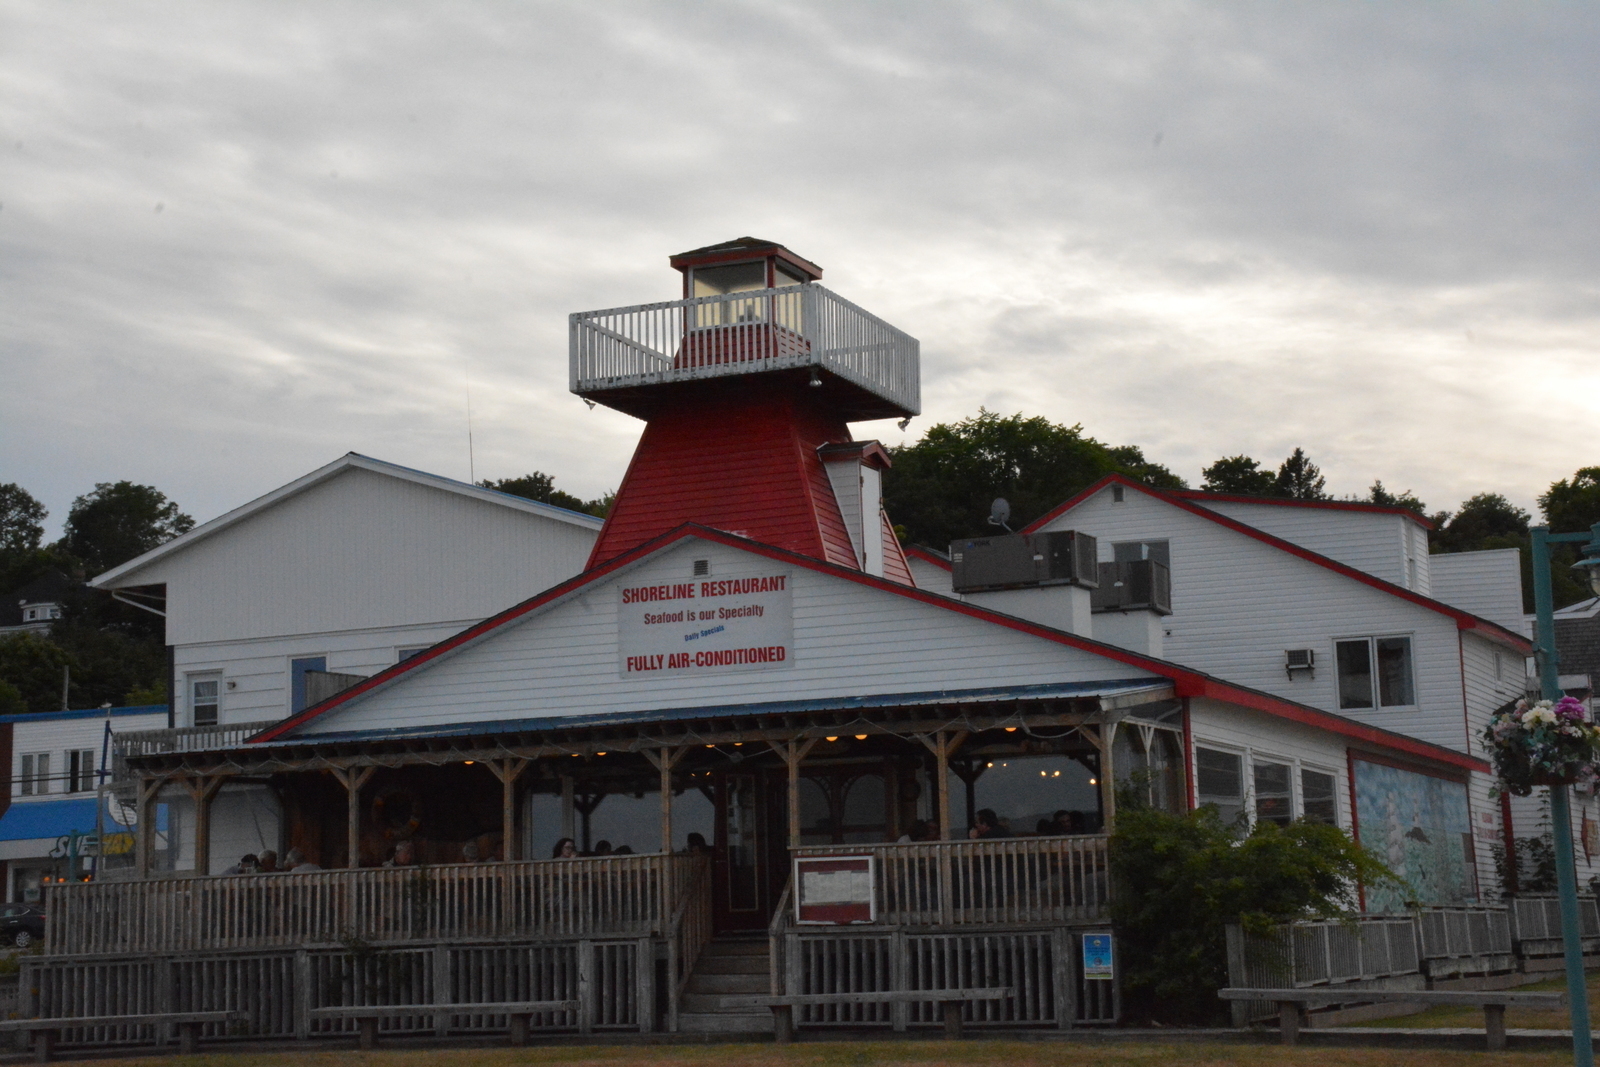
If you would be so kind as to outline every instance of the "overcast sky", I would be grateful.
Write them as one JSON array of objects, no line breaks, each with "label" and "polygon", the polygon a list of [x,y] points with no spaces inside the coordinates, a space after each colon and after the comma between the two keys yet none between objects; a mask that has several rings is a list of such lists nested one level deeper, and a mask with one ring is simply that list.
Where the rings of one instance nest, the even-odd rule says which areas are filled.
[{"label": "overcast sky", "polygon": [[1242,451],[1274,464],[1299,444],[1321,465],[1334,494],[1363,493],[1376,477],[1444,509],[1478,491],[1500,491],[1527,508],[1551,481],[1600,460],[1600,77],[1600,6],[1526,3],[666,3],[0,3],[0,482],[18,481],[50,507],[52,536],[74,496],[119,478],[155,484],[202,522],[351,450],[465,479],[470,390],[477,478],[545,471],[583,497],[618,485],[641,425],[567,393],[566,314],[678,296],[668,254],[745,234],[778,240],[826,268],[825,285],[921,338],[925,411],[904,435],[891,423],[860,424],[856,434],[894,443],[979,409],[1038,414],[1145,452],[1195,483],[1210,460]]}]

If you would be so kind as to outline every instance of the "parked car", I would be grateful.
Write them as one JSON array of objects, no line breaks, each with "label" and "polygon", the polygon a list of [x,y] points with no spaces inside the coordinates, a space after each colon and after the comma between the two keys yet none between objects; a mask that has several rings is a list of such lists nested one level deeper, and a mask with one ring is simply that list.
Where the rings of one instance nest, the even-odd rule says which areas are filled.
[{"label": "parked car", "polygon": [[20,948],[26,948],[42,940],[44,935],[45,912],[37,906],[19,903],[0,905],[0,943],[8,943]]}]

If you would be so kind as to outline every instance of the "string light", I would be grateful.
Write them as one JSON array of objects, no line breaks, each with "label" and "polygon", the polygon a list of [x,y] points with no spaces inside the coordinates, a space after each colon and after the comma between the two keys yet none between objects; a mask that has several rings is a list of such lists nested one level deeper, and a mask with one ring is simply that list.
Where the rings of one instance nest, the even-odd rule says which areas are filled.
[{"label": "string light", "polygon": [[838,736],[830,736],[825,738],[826,741],[830,743],[838,741]]},{"label": "string light", "polygon": [[856,740],[865,740],[868,735],[864,734],[854,735]]}]

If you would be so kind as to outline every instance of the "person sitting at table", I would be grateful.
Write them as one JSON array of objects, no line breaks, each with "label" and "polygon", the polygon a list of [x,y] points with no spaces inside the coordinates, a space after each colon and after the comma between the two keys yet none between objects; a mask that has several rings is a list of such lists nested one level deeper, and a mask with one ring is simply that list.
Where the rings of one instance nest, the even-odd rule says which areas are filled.
[{"label": "person sitting at table", "polygon": [[604,857],[613,854],[613,847],[609,840],[603,839],[596,843],[593,850],[590,855],[596,857]]},{"label": "person sitting at table", "polygon": [[302,851],[297,848],[292,848],[286,853],[285,862],[286,870],[292,872],[309,872],[321,870],[320,865],[308,861]]},{"label": "person sitting at table", "polygon": [[969,830],[969,839],[982,840],[1004,838],[1012,836],[1010,832],[992,809],[985,808],[976,811],[974,826]]},{"label": "person sitting at table", "polygon": [[229,875],[250,874],[257,873],[258,867],[258,857],[254,854],[244,854],[238,863],[224,870],[223,875]]},{"label": "person sitting at table", "polygon": [[268,849],[261,852],[258,857],[258,873],[275,873],[279,871],[277,854],[275,850]]},{"label": "person sitting at table", "polygon": [[574,839],[566,836],[557,841],[552,851],[552,859],[580,858]]},{"label": "person sitting at table", "polygon": [[686,845],[684,851],[690,854],[703,854],[710,851],[705,838],[700,832],[689,832],[686,837]]},{"label": "person sitting at table", "polygon": [[398,867],[415,865],[415,846],[411,840],[402,840],[395,845],[392,857],[382,865],[386,867]]}]

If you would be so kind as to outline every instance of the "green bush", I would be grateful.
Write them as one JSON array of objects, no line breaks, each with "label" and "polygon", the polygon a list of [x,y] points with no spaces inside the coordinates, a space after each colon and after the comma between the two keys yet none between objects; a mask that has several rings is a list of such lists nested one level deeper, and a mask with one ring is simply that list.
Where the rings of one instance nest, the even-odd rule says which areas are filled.
[{"label": "green bush", "polygon": [[1204,1024],[1221,1020],[1225,1009],[1215,992],[1227,984],[1225,925],[1237,921],[1255,929],[1294,919],[1352,916],[1360,907],[1357,886],[1398,880],[1385,865],[1338,827],[1298,821],[1285,828],[1263,821],[1246,834],[1222,821],[1212,806],[1179,816],[1140,805],[1131,791],[1119,810],[1109,850],[1114,893],[1111,912],[1121,945],[1124,1013],[1132,1021]]}]

